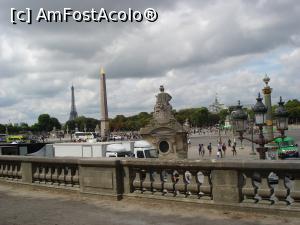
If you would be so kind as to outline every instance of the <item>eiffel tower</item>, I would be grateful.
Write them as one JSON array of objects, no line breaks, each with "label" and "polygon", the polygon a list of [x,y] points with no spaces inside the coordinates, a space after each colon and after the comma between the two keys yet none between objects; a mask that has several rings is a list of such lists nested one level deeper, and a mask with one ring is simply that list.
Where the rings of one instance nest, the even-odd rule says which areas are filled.
[{"label": "eiffel tower", "polygon": [[78,116],[76,109],[75,102],[74,88],[72,84],[71,89],[71,110],[69,118],[69,120],[75,120]]}]

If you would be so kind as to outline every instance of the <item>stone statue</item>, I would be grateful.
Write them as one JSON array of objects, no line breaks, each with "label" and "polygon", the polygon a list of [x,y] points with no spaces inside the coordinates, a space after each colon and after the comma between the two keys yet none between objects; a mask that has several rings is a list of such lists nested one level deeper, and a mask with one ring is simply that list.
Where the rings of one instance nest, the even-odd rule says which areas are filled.
[{"label": "stone statue", "polygon": [[172,106],[170,105],[170,101],[172,98],[169,94],[164,92],[164,88],[162,84],[159,89],[160,91],[156,96],[156,103],[154,107],[153,119],[144,127],[140,131],[142,138],[152,144],[159,152],[159,158],[164,159],[171,159],[178,158],[183,159],[187,158],[187,151],[188,147],[187,142],[187,134],[188,130],[175,120],[172,110]]},{"label": "stone statue", "polygon": [[156,103],[154,107],[154,112],[153,116],[156,121],[161,124],[166,123],[168,123],[171,119],[175,118],[174,117],[172,113],[172,107],[169,102],[172,98],[169,94],[164,92],[164,88],[162,84],[160,87],[160,92],[156,97]]}]

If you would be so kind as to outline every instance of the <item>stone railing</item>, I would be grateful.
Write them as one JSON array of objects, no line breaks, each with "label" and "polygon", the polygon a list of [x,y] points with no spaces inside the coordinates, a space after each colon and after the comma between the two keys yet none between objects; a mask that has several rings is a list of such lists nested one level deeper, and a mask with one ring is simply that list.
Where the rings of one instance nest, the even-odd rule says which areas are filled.
[{"label": "stone railing", "polygon": [[212,200],[212,193],[211,170],[209,167],[202,167],[201,164],[192,162],[187,162],[176,164],[171,161],[161,161],[155,160],[151,161],[139,160],[130,161],[123,161],[123,165],[128,168],[128,172],[130,177],[129,182],[130,193],[143,194],[150,194],[158,196],[185,198],[190,198]]},{"label": "stone railing", "polygon": [[0,178],[10,180],[16,181],[20,181],[22,178],[21,166],[21,162],[20,161],[2,160],[0,162]]},{"label": "stone railing", "polygon": [[210,200],[215,203],[244,203],[248,205],[256,205],[260,204],[269,205],[277,205],[281,206],[286,205],[300,207],[300,162],[294,161],[196,161],[163,161],[155,160],[151,161],[143,160],[130,160],[122,162],[129,176],[129,189],[126,193],[133,193],[139,195],[148,195],[170,197],[174,198],[201,199]]},{"label": "stone railing", "polygon": [[201,161],[195,160],[154,160],[119,158],[86,158],[82,159],[68,158],[47,158],[16,156],[0,156],[0,180],[4,181],[35,185],[51,188],[52,187],[78,191],[82,193],[113,196],[119,199],[126,197],[135,197],[172,200],[216,205],[271,210],[277,209],[291,211],[300,211],[300,161],[264,161],[260,160],[252,161],[213,161],[205,160]]}]

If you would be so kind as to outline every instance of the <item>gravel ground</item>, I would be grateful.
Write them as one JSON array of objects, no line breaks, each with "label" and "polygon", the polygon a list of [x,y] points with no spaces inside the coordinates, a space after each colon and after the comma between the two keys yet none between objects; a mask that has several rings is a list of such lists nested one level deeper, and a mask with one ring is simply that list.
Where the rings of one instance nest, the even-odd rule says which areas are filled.
[{"label": "gravel ground", "polygon": [[289,218],[282,216],[276,216],[251,213],[234,212],[222,210],[205,209],[191,204],[179,204],[175,202],[148,201],[129,199],[118,201],[96,197],[83,197],[73,193],[60,192],[49,190],[35,190],[31,187],[16,186],[10,184],[0,183],[0,225],[83,225],[92,224],[115,225],[183,225],[191,224],[212,225],[280,225],[299,224],[299,218]]}]

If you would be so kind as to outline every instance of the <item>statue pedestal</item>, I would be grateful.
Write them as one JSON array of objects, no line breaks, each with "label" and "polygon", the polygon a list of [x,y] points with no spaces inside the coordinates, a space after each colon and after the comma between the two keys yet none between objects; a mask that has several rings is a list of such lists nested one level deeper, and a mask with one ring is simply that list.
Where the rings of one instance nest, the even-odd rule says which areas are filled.
[{"label": "statue pedestal", "polygon": [[169,103],[172,97],[167,93],[163,92],[165,91],[162,85],[160,88],[161,93],[156,96],[156,104],[154,108],[153,118],[147,126],[143,128],[141,128],[140,133],[143,138],[157,148],[159,152],[159,159],[186,159],[188,150],[187,139],[187,132],[182,125],[177,122],[172,112],[172,107]]}]

